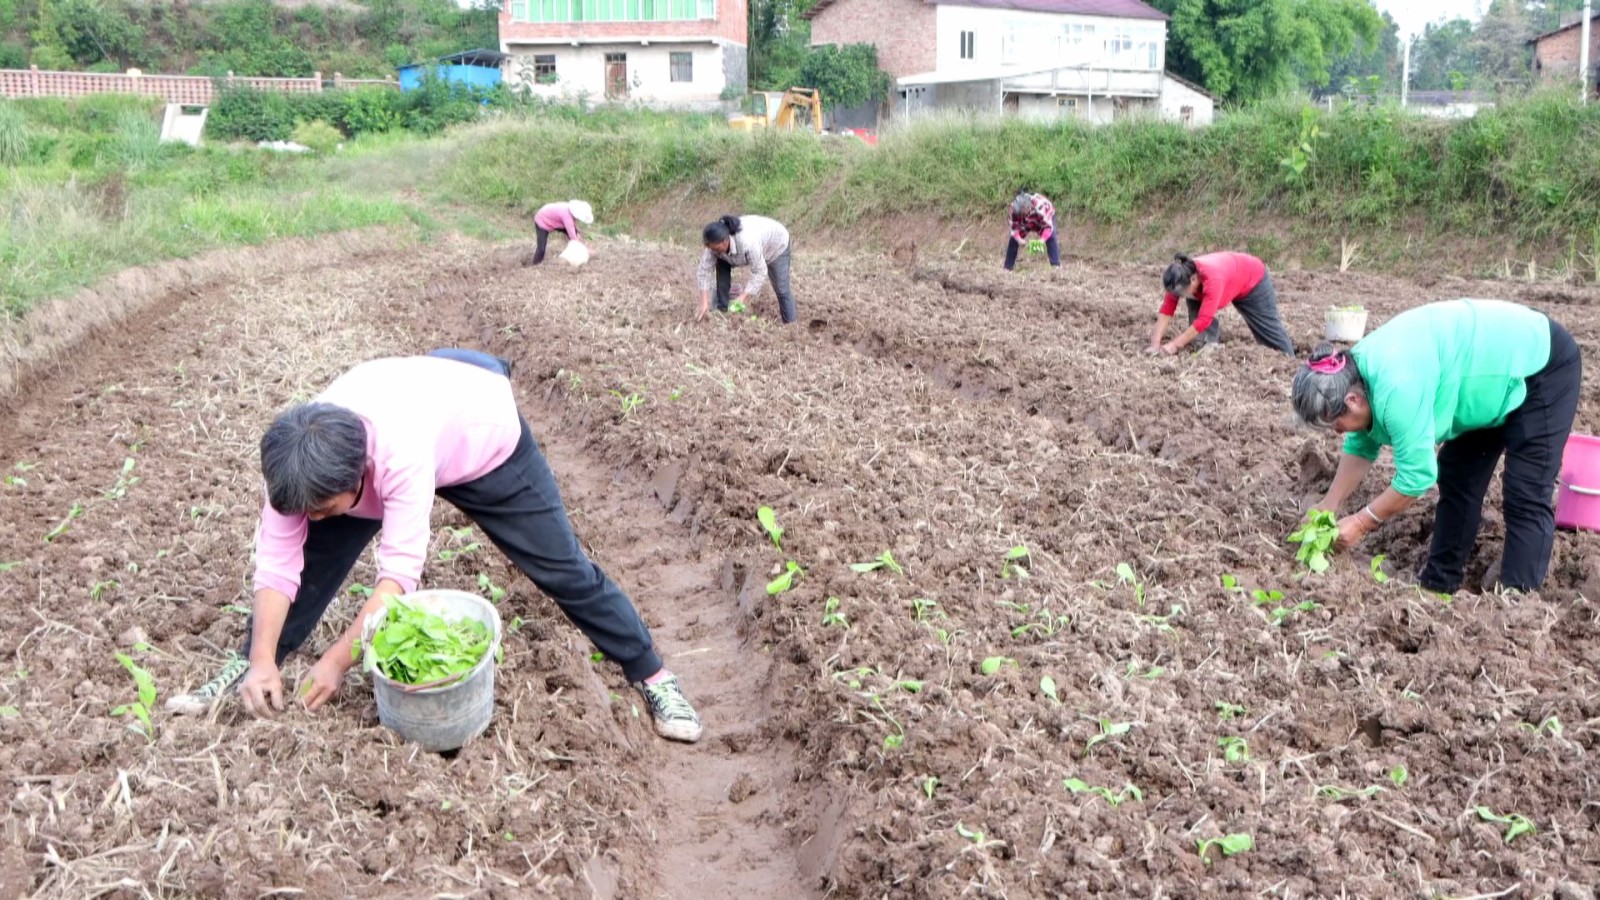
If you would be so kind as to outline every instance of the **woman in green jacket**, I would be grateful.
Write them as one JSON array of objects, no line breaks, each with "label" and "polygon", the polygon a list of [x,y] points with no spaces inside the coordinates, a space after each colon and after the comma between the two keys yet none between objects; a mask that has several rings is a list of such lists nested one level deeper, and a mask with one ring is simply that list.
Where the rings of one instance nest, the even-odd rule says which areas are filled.
[{"label": "woman in green jacket", "polygon": [[1547,573],[1554,532],[1552,496],[1565,444],[1575,417],[1583,369],[1579,347],[1565,328],[1539,312],[1505,301],[1464,299],[1423,305],[1396,316],[1346,352],[1323,343],[1293,381],[1293,403],[1300,420],[1344,435],[1343,453],[1331,486],[1318,507],[1336,512],[1363,481],[1381,447],[1392,446],[1396,474],[1388,489],[1359,511],[1339,519],[1340,545],[1349,547],[1407,508],[1437,483],[1439,498],[1430,551],[1419,580],[1424,588],[1441,593],[1458,590],[1479,528],[1483,500],[1500,455],[1507,457],[1502,482],[1506,541],[1500,581],[1507,589],[1534,590],[1541,586]]}]

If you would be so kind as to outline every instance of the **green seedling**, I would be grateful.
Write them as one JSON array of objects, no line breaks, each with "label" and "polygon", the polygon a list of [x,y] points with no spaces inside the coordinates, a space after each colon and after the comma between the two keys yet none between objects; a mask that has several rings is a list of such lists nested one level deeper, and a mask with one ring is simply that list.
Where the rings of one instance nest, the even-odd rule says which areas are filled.
[{"label": "green seedling", "polygon": [[1520,814],[1500,815],[1494,813],[1488,806],[1478,806],[1473,809],[1483,821],[1507,825],[1503,840],[1509,845],[1515,838],[1523,835],[1536,833],[1536,828],[1530,819]]},{"label": "green seedling", "polygon": [[42,464],[35,462],[20,461],[14,465],[14,470],[22,472],[29,472],[38,468]]},{"label": "green seedling", "polygon": [[1145,680],[1155,680],[1161,677],[1166,671],[1164,667],[1156,666],[1152,666],[1147,670],[1140,672],[1139,663],[1130,661],[1125,671],[1125,677],[1132,678],[1139,678]]},{"label": "green seedling", "polygon": [[1279,626],[1293,614],[1307,612],[1320,608],[1320,604],[1310,601],[1303,601],[1293,606],[1281,606],[1270,611],[1269,620],[1272,625]]},{"label": "green seedling", "polygon": [[824,613],[821,624],[825,627],[839,627],[849,630],[850,624],[846,616],[839,612],[841,600],[837,597],[829,597],[825,602]]},{"label": "green seedling", "polygon": [[1251,601],[1254,606],[1264,606],[1278,603],[1283,600],[1284,595],[1281,591],[1273,590],[1256,589],[1251,592]]},{"label": "green seedling", "polygon": [[850,569],[857,573],[867,573],[882,568],[886,568],[895,573],[901,575],[905,574],[903,569],[893,557],[891,551],[886,550],[880,556],[869,562],[851,564]]},{"label": "green seedling", "polygon": [[593,651],[588,657],[589,661],[593,664],[603,663],[605,660],[605,654],[600,651]]},{"label": "green seedling", "polygon": [[82,516],[86,510],[81,504],[74,503],[63,520],[58,523],[44,538],[45,543],[52,542],[66,533],[69,529],[72,521]]},{"label": "green seedling", "polygon": [[965,631],[961,629],[949,630],[942,628],[933,629],[937,637],[942,644],[948,647],[956,638],[965,635]]},{"label": "green seedling", "polygon": [[[1037,634],[1043,636],[1052,636],[1059,630],[1066,628],[1071,622],[1070,616],[1064,615],[1054,615],[1047,610],[1041,609],[1036,614],[1037,621],[1024,623],[1014,626],[1010,631],[1012,638],[1020,638],[1030,634]],[[1022,607],[1023,611],[1028,608]]]},{"label": "green seedling", "polygon": [[747,312],[747,305],[741,300],[733,300],[729,306],[729,312],[733,314],[743,314]]},{"label": "green seedling", "polygon": [[771,507],[763,506],[757,510],[758,520],[776,548],[782,552],[781,539],[784,533],[784,529],[778,525],[774,511]]},{"label": "green seedling", "polygon": [[137,484],[140,479],[131,475],[136,463],[135,458],[130,456],[125,458],[122,468],[114,485],[102,494],[108,499],[120,499],[126,495],[128,489]]},{"label": "green seedling", "polygon": [[465,540],[471,537],[473,529],[469,526],[459,526],[461,527],[446,526],[445,531],[450,537],[458,541]]},{"label": "green seedling", "polygon": [[1106,718],[1102,718],[1097,721],[1101,732],[1088,738],[1083,755],[1088,756],[1098,744],[1109,739],[1121,737],[1130,733],[1135,723],[1129,722],[1114,722]]},{"label": "green seedling", "polygon": [[119,582],[115,580],[108,580],[95,583],[90,590],[91,601],[99,601],[106,592],[119,586]]},{"label": "green seedling", "polygon": [[1040,680],[1039,687],[1042,694],[1059,705],[1060,702],[1056,682],[1051,676],[1045,675]]},{"label": "green seedling", "polygon": [[1288,542],[1298,544],[1296,551],[1296,560],[1313,572],[1319,574],[1327,571],[1331,565],[1330,554],[1339,536],[1337,520],[1332,512],[1324,510],[1314,510],[1309,512],[1303,525],[1289,536]]},{"label": "green seedling", "polygon": [[1410,689],[1404,689],[1401,694],[1402,698],[1413,702],[1422,703],[1423,701],[1422,695]]},{"label": "green seedling", "polygon": [[794,560],[788,560],[784,571],[766,585],[766,590],[769,596],[777,596],[789,590],[792,586],[795,578],[803,575],[804,570]]},{"label": "green seedling", "polygon": [[1013,659],[1000,656],[992,656],[984,659],[980,665],[980,670],[984,676],[995,676],[1005,665],[1015,666],[1017,662]]},{"label": "green seedling", "polygon": [[130,656],[116,652],[115,657],[129,673],[135,682],[137,693],[137,701],[119,706],[111,710],[110,715],[117,717],[132,714],[140,725],[133,729],[146,737],[147,741],[154,741],[154,732],[151,715],[157,701],[157,689],[153,678],[147,670],[137,664]]},{"label": "green seedling", "polygon": [[1246,706],[1226,702],[1221,700],[1214,701],[1214,707],[1221,721],[1228,721],[1245,716],[1249,712]]},{"label": "green seedling", "polygon": [[1132,567],[1126,563],[1117,563],[1116,570],[1119,584],[1129,584],[1133,586],[1137,605],[1143,607],[1145,600],[1145,587],[1138,579]]},{"label": "green seedling", "polygon": [[492,641],[492,633],[484,623],[469,617],[449,621],[397,598],[390,601],[385,611],[385,617],[366,649],[379,671],[393,681],[409,685],[430,684],[458,680],[469,672],[484,658]]},{"label": "green seedling", "polygon": [[958,835],[976,844],[982,844],[984,840],[984,833],[980,830],[969,829],[962,823],[958,821],[955,827]]},{"label": "green seedling", "polygon": [[507,633],[516,633],[523,627],[524,623],[523,619],[519,616],[513,618],[507,628]]},{"label": "green seedling", "polygon": [[347,593],[352,596],[366,599],[370,599],[374,592],[374,588],[360,583],[353,583],[347,589]]},{"label": "green seedling", "polygon": [[842,670],[833,674],[832,678],[836,681],[841,681],[853,690],[860,691],[866,679],[882,674],[874,667],[858,667],[853,669]]},{"label": "green seedling", "polygon": [[1525,722],[1520,724],[1520,728],[1531,732],[1537,736],[1547,734],[1554,737],[1561,737],[1564,732],[1564,726],[1557,716],[1551,715],[1537,724]]},{"label": "green seedling", "polygon": [[1185,611],[1180,604],[1174,604],[1167,615],[1161,616],[1150,614],[1136,616],[1136,620],[1141,624],[1151,627],[1164,634],[1169,634],[1173,632],[1173,628],[1170,624],[1171,619],[1180,615]]},{"label": "green seedling", "polygon": [[8,572],[23,565],[23,561],[14,561],[8,562],[0,563],[0,573]]},{"label": "green seedling", "polygon": [[947,615],[940,609],[937,602],[924,598],[915,598],[910,601],[913,608],[913,620],[922,623],[935,619],[946,619]]},{"label": "green seedling", "polygon": [[936,791],[940,783],[938,778],[930,775],[925,777],[919,781],[920,786],[924,794],[930,801],[934,799]]},{"label": "green seedling", "polygon": [[1221,574],[1220,581],[1223,589],[1230,592],[1237,592],[1243,590],[1236,576],[1229,574]]},{"label": "green seedling", "polygon": [[1388,777],[1392,784],[1398,789],[1403,788],[1409,778],[1409,774],[1406,766],[1402,764],[1397,764],[1388,773]]},{"label": "green seedling", "polygon": [[1383,565],[1386,560],[1386,555],[1377,555],[1372,558],[1369,565],[1369,570],[1372,577],[1377,583],[1382,584],[1386,583],[1390,580],[1390,576],[1382,570]]},{"label": "green seedling", "polygon": [[491,602],[497,604],[503,600],[507,593],[505,589],[495,585],[486,573],[479,573],[477,580],[478,589],[486,594]]},{"label": "green seedling", "polygon": [[0,718],[15,718],[20,716],[20,710],[14,706],[7,705],[5,706],[0,706]]},{"label": "green seedling", "polygon": [[458,549],[443,549],[438,552],[438,560],[445,562],[449,562],[459,558],[471,555],[481,549],[481,542],[473,541]]},{"label": "green seedling", "polygon": [[1218,739],[1218,745],[1222,748],[1226,762],[1232,764],[1242,764],[1250,761],[1250,755],[1247,741],[1243,738],[1235,736],[1226,736]]},{"label": "green seedling", "polygon": [[27,487],[27,481],[19,476],[7,474],[1,480],[7,487],[18,487],[23,488]]},{"label": "green seedling", "polygon": [[1207,852],[1213,847],[1218,848],[1224,857],[1229,857],[1255,849],[1253,838],[1249,833],[1234,833],[1218,838],[1197,841],[1197,850],[1204,864],[1210,865],[1211,861]]},{"label": "green seedling", "polygon": [[1314,794],[1319,797],[1337,802],[1353,799],[1369,799],[1379,793],[1383,789],[1376,785],[1360,789],[1346,788],[1335,785],[1325,785],[1314,788]]},{"label": "green seedling", "polygon": [[1120,792],[1114,792],[1108,788],[1100,786],[1092,786],[1078,778],[1066,778],[1063,783],[1064,787],[1072,794],[1087,793],[1104,798],[1113,808],[1118,807],[1128,799],[1143,802],[1144,797],[1141,789],[1131,783],[1125,784]]},{"label": "green seedling", "polygon": [[674,402],[681,400],[683,396],[684,389],[680,386],[672,389],[668,396],[669,401]]},{"label": "green seedling", "polygon": [[1025,579],[1030,577],[1031,557],[1026,545],[1017,545],[1008,550],[1003,558],[1001,572],[1001,579],[1010,579],[1014,577],[1018,579]]},{"label": "green seedling", "polygon": [[1046,242],[1038,238],[1033,238],[1028,241],[1027,247],[1029,255],[1040,255],[1046,252]]},{"label": "green seedling", "polygon": [[626,420],[640,407],[646,403],[647,397],[641,392],[631,392],[626,394],[614,389],[609,392],[619,399],[621,419]]}]

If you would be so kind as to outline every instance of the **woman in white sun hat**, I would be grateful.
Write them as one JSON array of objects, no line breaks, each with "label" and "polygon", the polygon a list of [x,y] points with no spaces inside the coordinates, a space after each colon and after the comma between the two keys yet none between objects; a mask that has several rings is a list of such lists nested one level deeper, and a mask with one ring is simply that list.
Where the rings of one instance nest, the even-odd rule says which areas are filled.
[{"label": "woman in white sun hat", "polygon": [[569,242],[581,242],[576,223],[592,224],[594,220],[592,206],[583,200],[571,200],[564,202],[553,202],[545,205],[538,210],[534,218],[537,235],[537,245],[531,264],[536,266],[544,261],[548,238],[553,231],[564,230]]}]

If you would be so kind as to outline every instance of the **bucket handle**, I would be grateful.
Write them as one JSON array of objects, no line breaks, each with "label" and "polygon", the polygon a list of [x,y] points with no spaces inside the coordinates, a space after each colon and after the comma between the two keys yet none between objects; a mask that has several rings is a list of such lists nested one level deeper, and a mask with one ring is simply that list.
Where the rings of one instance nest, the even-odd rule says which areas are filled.
[{"label": "bucket handle", "polygon": [[1562,482],[1566,488],[1574,493],[1585,496],[1596,497],[1600,497],[1600,488],[1593,488],[1583,487],[1570,482]]}]

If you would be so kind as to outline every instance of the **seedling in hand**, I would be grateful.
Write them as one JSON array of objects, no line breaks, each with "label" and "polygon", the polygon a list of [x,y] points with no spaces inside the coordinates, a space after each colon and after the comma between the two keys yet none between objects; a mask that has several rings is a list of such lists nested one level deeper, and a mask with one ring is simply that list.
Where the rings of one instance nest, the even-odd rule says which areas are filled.
[{"label": "seedling in hand", "polygon": [[1001,573],[1001,579],[1010,579],[1014,577],[1020,580],[1028,578],[1031,565],[1031,558],[1027,547],[1023,545],[1017,545],[1010,549],[1003,558]]},{"label": "seedling in hand", "polygon": [[1327,571],[1331,564],[1330,554],[1339,537],[1338,522],[1333,513],[1325,510],[1314,510],[1309,512],[1303,525],[1289,536],[1288,542],[1300,544],[1296,550],[1296,559],[1314,573],[1320,574]]},{"label": "seedling in hand", "polygon": [[789,559],[783,572],[767,584],[766,591],[772,597],[783,593],[790,589],[795,578],[801,576],[804,571],[795,561]]},{"label": "seedling in hand", "polygon": [[1520,814],[1500,815],[1494,813],[1488,806],[1476,806],[1475,811],[1481,820],[1507,825],[1504,837],[1505,844],[1509,844],[1516,838],[1525,834],[1532,834],[1536,832],[1534,824],[1526,817]]},{"label": "seedling in hand", "polygon": [[837,597],[829,597],[825,602],[824,613],[821,624],[825,627],[834,626],[849,629],[850,624],[846,616],[839,612],[841,600]]},{"label": "seedling in hand", "polygon": [[137,691],[137,700],[132,703],[119,706],[111,710],[111,715],[118,717],[131,714],[137,719],[140,726],[133,729],[146,736],[147,741],[154,741],[154,731],[150,713],[154,709],[157,698],[157,691],[155,683],[151,674],[126,654],[116,653],[115,657],[131,675],[135,683]]},{"label": "seedling in hand", "polygon": [[1098,720],[1100,733],[1089,738],[1085,747],[1084,756],[1089,755],[1097,744],[1109,739],[1123,736],[1131,732],[1134,722],[1113,722],[1109,719],[1103,718]]},{"label": "seedling in hand", "polygon": [[1028,240],[1028,253],[1031,255],[1040,255],[1046,252],[1046,242],[1038,238],[1033,238]]},{"label": "seedling in hand", "polygon": [[1247,741],[1243,738],[1235,736],[1226,736],[1218,739],[1218,744],[1223,750],[1225,761],[1231,764],[1241,764],[1251,760]]},{"label": "seedling in hand", "polygon": [[784,529],[778,525],[774,511],[771,507],[763,506],[757,509],[758,520],[776,548],[782,552],[781,539],[784,533]]},{"label": "seedling in hand", "polygon": [[1210,865],[1211,860],[1208,856],[1208,851],[1213,847],[1218,848],[1224,857],[1230,857],[1254,849],[1253,837],[1247,833],[1234,833],[1218,838],[1197,841],[1197,850],[1204,864]]},{"label": "seedling in hand", "polygon": [[1069,778],[1064,780],[1063,785],[1069,792],[1074,794],[1087,793],[1102,797],[1114,808],[1119,807],[1121,803],[1129,799],[1139,802],[1143,802],[1143,793],[1141,789],[1131,783],[1125,784],[1121,791],[1114,793],[1111,789],[1100,786],[1092,786],[1078,778]]},{"label": "seedling in hand", "polygon": [[850,565],[851,570],[857,573],[867,573],[882,568],[887,568],[896,574],[905,575],[904,571],[894,558],[891,551],[886,550],[871,562],[855,563]]}]

